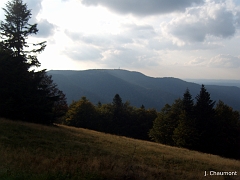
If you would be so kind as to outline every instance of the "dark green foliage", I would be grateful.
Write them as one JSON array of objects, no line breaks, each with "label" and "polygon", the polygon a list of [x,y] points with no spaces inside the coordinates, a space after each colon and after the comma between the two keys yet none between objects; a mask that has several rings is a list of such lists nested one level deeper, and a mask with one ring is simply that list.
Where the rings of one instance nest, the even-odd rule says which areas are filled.
[{"label": "dark green foliage", "polygon": [[171,135],[168,134],[172,132],[167,130],[169,129],[166,128],[167,124],[168,126],[168,122],[165,122],[166,119],[163,114],[159,113],[157,118],[154,120],[152,129],[150,129],[149,136],[153,141],[158,142],[164,144],[169,144],[169,140],[171,143]]},{"label": "dark green foliage", "polygon": [[234,111],[232,108],[225,104],[221,101],[219,101],[216,106],[215,111],[215,116],[217,123],[215,126],[217,132],[217,138],[213,141],[216,141],[217,146],[216,147],[216,153],[225,156],[233,158],[237,156],[239,159],[240,157],[240,115],[238,111]]},{"label": "dark green foliage", "polygon": [[190,149],[194,149],[198,140],[198,136],[196,126],[195,128],[195,123],[194,119],[191,119],[186,112],[187,111],[181,111],[183,112],[179,115],[179,119],[178,126],[174,129],[173,134],[173,140],[175,145],[181,147],[189,148]]},{"label": "dark green foliage", "polygon": [[179,116],[181,114],[182,104],[182,100],[178,99],[172,104],[174,105],[171,106],[167,104],[165,106],[158,115],[158,116],[154,121],[153,128],[150,130],[149,135],[151,139],[157,142],[170,145],[174,145],[173,136],[174,129],[176,128],[178,124]]},{"label": "dark green foliage", "polygon": [[193,109],[194,111],[194,102],[192,98],[192,94],[191,96],[189,89],[187,88],[183,96],[182,103],[182,107],[184,112],[185,110],[186,115],[190,117],[191,118],[193,118],[194,114]]},{"label": "dark green foliage", "polygon": [[70,105],[66,114],[66,123],[71,126],[81,127],[86,128],[92,128],[97,125],[94,123],[97,119],[97,112],[93,104],[86,99],[86,97],[82,97],[80,100],[75,102],[75,101]]},{"label": "dark green foliage", "polygon": [[97,107],[98,115],[99,125],[97,130],[130,137],[141,139],[148,139],[148,132],[152,125],[153,120],[155,119],[157,115],[156,110],[152,109],[150,109],[146,110],[146,109],[142,107],[140,108],[136,108],[130,105],[128,101],[124,103],[123,103],[121,98],[118,93],[113,97],[113,102],[110,104],[105,104]]},{"label": "dark green foliage", "polygon": [[194,149],[196,145],[198,138],[197,132],[195,119],[194,116],[194,102],[192,98],[192,96],[189,91],[187,88],[183,96],[182,103],[182,110],[180,116],[179,114],[179,119],[178,124],[176,128],[173,133],[173,140],[175,145],[181,147],[185,147],[190,149]]},{"label": "dark green foliage", "polygon": [[197,149],[205,152],[214,152],[215,148],[216,145],[214,140],[216,136],[217,135],[215,130],[216,130],[215,126],[216,124],[214,116],[215,116],[215,112],[214,107],[213,109],[215,102],[211,101],[210,95],[206,90],[203,84],[202,86],[199,95],[197,95],[196,99],[197,101],[195,107],[194,112],[199,139],[199,142],[195,143],[197,144]]},{"label": "dark green foliage", "polygon": [[113,117],[113,112],[112,108],[113,109],[111,104],[103,104],[102,106],[102,103],[99,107],[99,104],[97,107],[98,121],[97,125],[98,123],[98,128],[95,130],[98,130],[104,132],[114,133],[114,129],[112,128],[114,128]]},{"label": "dark green foliage", "polygon": [[29,72],[32,74],[31,79],[28,86],[31,86],[31,93],[30,91],[26,100],[28,100],[24,103],[29,106],[26,109],[26,111],[29,116],[27,119],[28,121],[32,122],[48,124],[51,124],[66,113],[68,107],[67,106],[65,95],[64,96],[63,92],[58,89],[56,84],[52,82],[51,76],[47,75],[45,70],[41,70],[43,71],[35,72]]},{"label": "dark green foliage", "polygon": [[38,33],[37,24],[31,25],[27,22],[31,19],[31,12],[27,9],[27,5],[23,4],[22,0],[12,0],[6,4],[5,15],[5,22],[1,22],[0,29],[1,40],[0,45],[0,116],[3,117],[37,123],[48,124],[52,124],[53,121],[64,115],[67,109],[66,99],[64,94],[58,89],[56,84],[52,80],[51,76],[47,75],[46,70],[35,72],[32,67],[39,67],[40,63],[38,62],[36,54],[44,50],[45,46],[45,42],[32,45],[35,46],[41,46],[36,49],[31,49],[27,43],[26,39],[32,34]]},{"label": "dark green foliage", "polygon": [[155,120],[157,116],[157,113],[155,109],[146,109],[141,107],[141,108],[135,110],[135,124],[133,125],[134,129],[133,133],[134,131],[133,137],[137,137],[136,138],[148,140],[149,139],[148,134],[149,130],[153,125],[154,118]]},{"label": "dark green foliage", "polygon": [[120,96],[118,95],[120,94],[116,94],[113,99],[113,100],[112,104],[114,108],[116,111],[121,110],[121,109],[123,106],[122,100]]},{"label": "dark green foliage", "polygon": [[0,54],[0,80],[1,78],[0,85],[0,115],[6,117],[13,118],[11,117],[16,116],[17,119],[22,113],[22,109],[25,102],[24,103],[25,100],[28,96],[30,90],[28,85],[27,87],[27,85],[30,78],[30,73],[26,70],[28,70],[28,66],[24,63],[22,62],[22,58],[20,57],[12,57],[11,53],[8,51],[1,51]]},{"label": "dark green foliage", "polygon": [[141,139],[148,139],[148,132],[152,125],[153,120],[156,118],[157,114],[154,109],[136,108],[131,106],[129,102],[123,103],[121,98],[118,93],[113,97],[113,102],[110,104],[104,104],[98,103],[96,107],[84,97],[80,100],[71,104],[66,115],[66,119],[65,123],[68,125],[79,127],[87,128],[104,132],[120,135]]},{"label": "dark green foliage", "polygon": [[214,108],[215,102],[211,100],[210,95],[206,90],[203,84],[199,94],[196,98],[196,104],[194,104],[192,97],[188,89],[185,92],[182,100],[176,100],[174,104],[171,106],[167,104],[160,112],[155,120],[152,128],[150,131],[149,135],[152,140],[165,144],[188,148],[204,152],[221,155],[226,157],[235,158],[240,158],[240,119],[239,112],[235,111],[230,107],[226,105],[220,100],[215,109]]},{"label": "dark green foliage", "polygon": [[57,85],[53,83],[51,77],[46,74],[45,70],[37,72],[28,71],[28,65],[24,63],[21,56],[16,57],[12,57],[10,53],[4,52],[0,52],[0,79],[1,77],[0,86],[0,116],[12,119],[24,120],[24,121],[40,123],[45,124],[51,124],[55,120],[65,114],[67,107],[65,96],[57,87]]}]

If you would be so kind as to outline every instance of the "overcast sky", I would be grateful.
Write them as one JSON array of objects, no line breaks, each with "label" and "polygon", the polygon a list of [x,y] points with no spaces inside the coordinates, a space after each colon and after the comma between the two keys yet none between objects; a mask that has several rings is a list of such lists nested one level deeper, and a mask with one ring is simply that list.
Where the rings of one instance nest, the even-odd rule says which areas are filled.
[{"label": "overcast sky", "polygon": [[[42,54],[38,56],[43,68],[50,70],[55,69],[81,70],[88,69],[124,69],[138,71],[150,76],[159,77],[193,78],[204,79],[240,79],[240,0],[24,0],[32,11],[32,18],[31,22],[38,23],[39,32],[37,36],[30,38],[29,41],[38,42],[46,40],[47,44],[46,50]],[[1,8],[0,13],[0,19],[4,21],[4,13]],[[0,0],[0,6],[5,7],[6,0]]]}]

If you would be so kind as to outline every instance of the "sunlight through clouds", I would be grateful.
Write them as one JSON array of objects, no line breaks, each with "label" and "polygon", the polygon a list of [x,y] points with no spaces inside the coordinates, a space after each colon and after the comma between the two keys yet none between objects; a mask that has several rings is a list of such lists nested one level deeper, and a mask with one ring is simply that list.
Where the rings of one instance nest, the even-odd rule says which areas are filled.
[{"label": "sunlight through clouds", "polygon": [[[190,75],[195,78],[209,78],[209,74],[196,72],[203,72],[203,68],[207,68],[209,73],[214,70],[214,78],[227,78],[226,75],[232,78],[239,79],[240,75],[239,57],[240,37],[240,3],[236,0],[195,0],[191,1],[165,0],[134,0],[130,1],[124,0],[93,0],[89,1],[85,0],[24,0],[32,11],[32,17],[38,24],[39,34],[29,39],[39,41],[47,40],[47,48],[39,57],[42,67],[48,69],[82,69],[105,68],[116,68],[121,67],[130,70],[138,70],[151,76],[169,76],[173,77],[186,78]],[[0,5],[2,8],[8,0],[1,0]],[[1,10],[0,19],[4,20],[3,10]]]}]

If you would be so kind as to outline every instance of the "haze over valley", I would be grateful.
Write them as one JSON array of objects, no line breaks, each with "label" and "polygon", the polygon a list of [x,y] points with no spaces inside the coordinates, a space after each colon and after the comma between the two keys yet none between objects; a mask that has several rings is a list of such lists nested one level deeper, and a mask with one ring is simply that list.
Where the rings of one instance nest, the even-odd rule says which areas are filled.
[{"label": "haze over valley", "polygon": [[[99,101],[102,103],[111,103],[114,95],[118,93],[123,99],[123,101],[128,101],[133,105],[137,107],[143,105],[147,108],[155,108],[159,110],[166,104],[172,104],[176,98],[182,98],[184,92],[188,88],[194,99],[198,93],[199,94],[201,83],[200,84],[189,82],[176,78],[171,77],[159,78],[155,78],[147,76],[139,72],[116,69],[97,69],[93,70],[76,71],[62,70],[53,70],[48,72],[52,77],[55,83],[57,83],[59,87],[66,95],[68,103],[79,100],[83,96],[84,96],[96,105]],[[232,107],[236,110],[240,110],[240,88],[235,86],[230,86],[210,85],[206,84],[206,88],[211,95],[212,99],[217,102],[220,100]]]}]

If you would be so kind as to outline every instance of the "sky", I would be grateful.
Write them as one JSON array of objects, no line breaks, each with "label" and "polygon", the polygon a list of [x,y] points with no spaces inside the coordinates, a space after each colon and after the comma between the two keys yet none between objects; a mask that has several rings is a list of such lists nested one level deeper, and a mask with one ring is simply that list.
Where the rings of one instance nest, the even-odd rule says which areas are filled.
[{"label": "sky", "polygon": [[[42,69],[53,70],[74,70],[97,69],[124,69],[132,71],[138,71],[153,77],[169,77],[197,79],[240,79],[240,0],[23,0],[28,6],[32,13],[31,23],[37,23],[39,31],[37,35],[31,36],[27,42],[35,42],[47,41],[47,47],[38,57]],[[0,21],[5,19],[3,9],[8,0],[1,0],[0,5]]]}]

